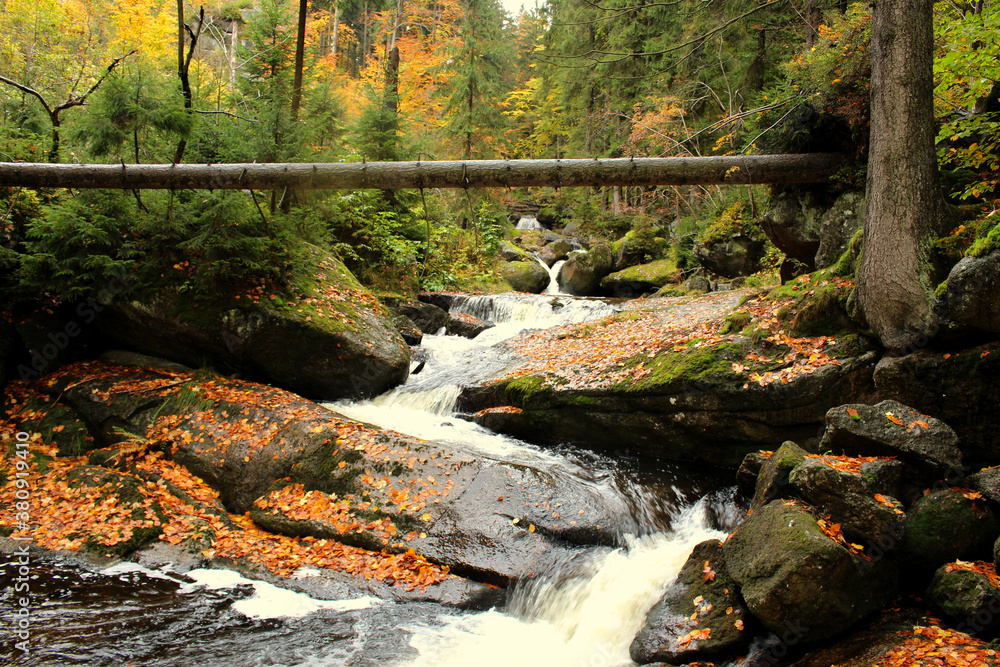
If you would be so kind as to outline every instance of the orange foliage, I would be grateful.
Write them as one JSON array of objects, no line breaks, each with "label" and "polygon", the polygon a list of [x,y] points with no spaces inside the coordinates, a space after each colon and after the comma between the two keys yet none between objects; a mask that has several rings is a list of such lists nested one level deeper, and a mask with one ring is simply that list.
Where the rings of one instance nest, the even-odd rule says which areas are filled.
[{"label": "orange foliage", "polygon": [[[0,489],[0,524],[14,529],[13,537],[31,537],[37,546],[53,549],[77,550],[86,544],[98,550],[128,542],[141,530],[159,532],[159,539],[175,544],[205,541],[207,558],[246,559],[284,577],[304,565],[338,570],[411,589],[440,582],[449,576],[447,567],[434,566],[410,549],[402,553],[368,551],[331,541],[271,534],[257,528],[248,517],[226,514],[218,501],[218,493],[182,466],[163,458],[163,452],[145,452],[129,471],[109,473],[98,467],[86,467],[87,458],[56,458],[56,448],[35,432],[30,443],[32,509],[28,525],[20,526],[16,508],[15,459],[5,456],[0,463],[6,482]],[[248,405],[239,415],[195,409],[185,418],[163,415],[147,429],[146,438],[169,454],[182,444],[202,443],[225,452],[234,447],[248,461],[270,442],[279,426],[300,419],[314,424],[313,432],[330,431],[340,448],[363,451],[373,463],[427,463],[429,458],[412,456],[404,440],[394,450],[380,431],[321,410],[324,420],[310,413],[309,405],[288,392],[231,380],[188,385],[206,401]],[[452,480],[410,479],[405,486],[386,477],[376,478],[371,470],[358,477],[366,492],[341,499],[294,485],[270,494],[260,505],[274,504],[293,518],[320,518],[345,531],[367,529],[387,541],[398,533],[390,518],[362,522],[349,512],[373,509],[376,499],[384,511],[404,512],[427,522],[432,518],[427,508],[449,492]],[[167,397],[193,378],[191,373],[144,370],[141,379],[119,380],[103,391],[93,390],[95,400],[108,401],[114,393]],[[12,442],[19,426],[45,417],[27,402],[34,389],[22,382],[12,382],[5,391],[5,407],[9,417],[0,430],[5,441]],[[73,365],[70,372],[78,384],[121,376],[122,367],[92,362]],[[419,534],[413,530],[391,546],[401,552]],[[91,476],[94,486],[69,481],[68,474]],[[263,409],[279,415],[266,424],[253,416]],[[66,371],[48,376],[50,386],[62,380]],[[121,480],[130,481],[130,493],[120,493]],[[174,494],[177,489],[198,504],[194,505]],[[96,486],[106,473],[112,481]],[[451,473],[439,462],[443,477]]]},{"label": "orange foliage", "polygon": [[996,651],[989,648],[986,643],[965,633],[939,627],[918,627],[911,631],[904,631],[899,634],[908,637],[900,647],[889,651],[874,667],[910,667],[937,666],[960,667],[995,667],[998,663]]},{"label": "orange foliage", "polygon": [[817,459],[823,464],[836,470],[857,475],[861,475],[861,469],[864,464],[882,461],[888,461],[895,460],[895,457],[865,457],[861,456],[857,457],[826,455],[807,454],[805,458],[812,458]]},{"label": "orange foliage", "polygon": [[982,561],[964,561],[958,560],[946,566],[946,572],[965,571],[975,572],[987,578],[994,588],[1000,589],[1000,578],[998,578],[994,564]]}]

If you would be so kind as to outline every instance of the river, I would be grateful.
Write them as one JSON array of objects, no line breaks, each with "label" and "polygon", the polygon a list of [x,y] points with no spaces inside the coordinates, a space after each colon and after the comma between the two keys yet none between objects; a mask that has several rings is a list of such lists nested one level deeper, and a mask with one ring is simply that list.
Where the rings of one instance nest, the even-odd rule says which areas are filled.
[{"label": "river", "polygon": [[[468,298],[454,308],[498,323],[473,340],[443,335],[424,336],[424,367],[403,386],[369,402],[329,404],[330,408],[357,419],[436,441],[485,457],[539,467],[553,474],[571,476],[621,498],[630,511],[638,534],[624,536],[620,548],[597,547],[515,588],[502,609],[474,612],[456,610],[429,603],[398,603],[357,596],[347,600],[321,601],[262,582],[253,582],[226,570],[195,570],[182,575],[124,564],[100,571],[62,558],[33,558],[30,590],[38,603],[32,621],[32,654],[8,664],[29,665],[298,665],[491,666],[631,666],[627,648],[643,619],[698,542],[727,534],[742,514],[736,503],[731,471],[708,470],[628,458],[612,459],[572,446],[543,449],[486,430],[453,414],[460,386],[498,376],[519,362],[514,354],[494,345],[522,331],[599,318],[613,313],[616,307],[602,301],[551,296],[504,295]],[[17,568],[11,555],[4,554],[0,610],[5,626],[14,622],[13,582]]]}]

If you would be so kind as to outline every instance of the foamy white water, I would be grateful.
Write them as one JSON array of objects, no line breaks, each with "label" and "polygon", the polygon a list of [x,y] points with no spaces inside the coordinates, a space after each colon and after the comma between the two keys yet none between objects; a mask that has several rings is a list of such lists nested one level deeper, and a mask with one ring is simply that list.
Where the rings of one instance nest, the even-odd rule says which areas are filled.
[{"label": "foamy white water", "polygon": [[420,625],[407,628],[414,634],[409,644],[421,654],[413,661],[396,663],[413,667],[466,667],[470,665],[485,667],[615,667],[633,664],[628,653],[630,643],[644,622],[647,613],[680,570],[695,545],[704,540],[725,537],[725,533],[709,527],[708,501],[703,499],[676,518],[674,531],[638,538],[626,549],[607,550],[597,554],[576,576],[561,580],[558,575],[540,579],[517,591],[505,612],[496,611],[446,618],[442,625]]},{"label": "foamy white water", "polygon": [[[344,600],[318,600],[305,594],[281,588],[267,582],[247,578],[232,570],[199,568],[191,570],[180,576],[128,562],[122,562],[101,570],[102,574],[111,576],[132,573],[140,573],[148,577],[168,580],[181,584],[177,592],[183,594],[199,589],[225,589],[244,584],[254,586],[254,596],[233,603],[233,609],[251,618],[266,619],[286,617],[301,617],[322,609],[338,611],[351,611],[368,608],[377,604],[385,604],[383,600],[368,596]],[[307,576],[308,572],[301,572],[299,576]]]},{"label": "foamy white water", "polygon": [[286,617],[302,617],[322,609],[338,611],[350,611],[367,608],[385,602],[373,597],[363,597],[346,600],[317,600],[305,594],[281,588],[267,582],[248,579],[234,571],[221,569],[197,569],[184,573],[186,577],[193,579],[195,583],[187,583],[180,589],[181,593],[201,588],[216,589],[230,588],[242,584],[251,584],[256,592],[249,598],[237,601],[233,605],[233,609],[251,618],[264,619]]}]

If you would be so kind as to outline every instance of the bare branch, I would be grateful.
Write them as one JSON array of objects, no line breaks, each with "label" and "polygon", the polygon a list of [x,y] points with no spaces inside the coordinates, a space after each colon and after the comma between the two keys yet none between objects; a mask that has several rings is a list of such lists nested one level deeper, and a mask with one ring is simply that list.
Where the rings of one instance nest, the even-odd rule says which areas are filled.
[{"label": "bare branch", "polygon": [[41,103],[47,112],[51,115],[52,111],[47,102],[41,94],[32,88],[0,75],[0,82],[5,83],[25,93],[36,97]]},{"label": "bare branch", "polygon": [[192,110],[196,113],[206,115],[223,115],[244,121],[254,123],[259,123],[261,121],[243,117],[228,111],[220,110],[215,110],[211,111],[207,110]]},{"label": "bare branch", "polygon": [[124,55],[116,58],[111,62],[102,76],[80,97],[74,97],[59,105],[53,111],[56,113],[72,107],[84,105],[87,98],[94,93],[107,77],[111,74],[121,61],[138,52],[134,50]]}]

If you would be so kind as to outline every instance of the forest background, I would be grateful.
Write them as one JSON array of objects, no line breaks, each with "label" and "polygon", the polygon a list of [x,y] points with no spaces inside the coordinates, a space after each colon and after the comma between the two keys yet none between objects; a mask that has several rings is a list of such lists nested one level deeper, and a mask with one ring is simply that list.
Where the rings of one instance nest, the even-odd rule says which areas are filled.
[{"label": "forest background", "polygon": [[[679,156],[837,151],[856,158],[838,177],[838,187],[863,189],[868,139],[870,9],[866,4],[816,0],[555,0],[513,17],[495,0],[301,0],[237,0],[200,5],[154,0],[0,0],[0,161],[141,163],[318,162],[442,159]],[[765,187],[691,186],[509,191],[163,192],[0,190],[0,286],[9,304],[75,300],[126,274],[127,290],[140,299],[169,286],[196,299],[266,288],[294,273],[301,249],[310,244],[333,249],[364,283],[381,293],[411,293],[419,289],[502,289],[496,270],[512,204],[529,200],[563,223],[574,221],[596,243],[630,233],[653,244],[664,238],[680,273],[696,270],[694,243],[734,231],[763,239],[758,220],[769,195]],[[995,39],[1000,22],[988,1],[940,2],[935,5],[935,96],[940,168],[950,201],[963,209],[962,223],[937,242],[942,253],[959,255],[999,243],[996,211],[1000,139],[1000,46]],[[775,279],[782,252],[771,246],[759,281]]]}]

